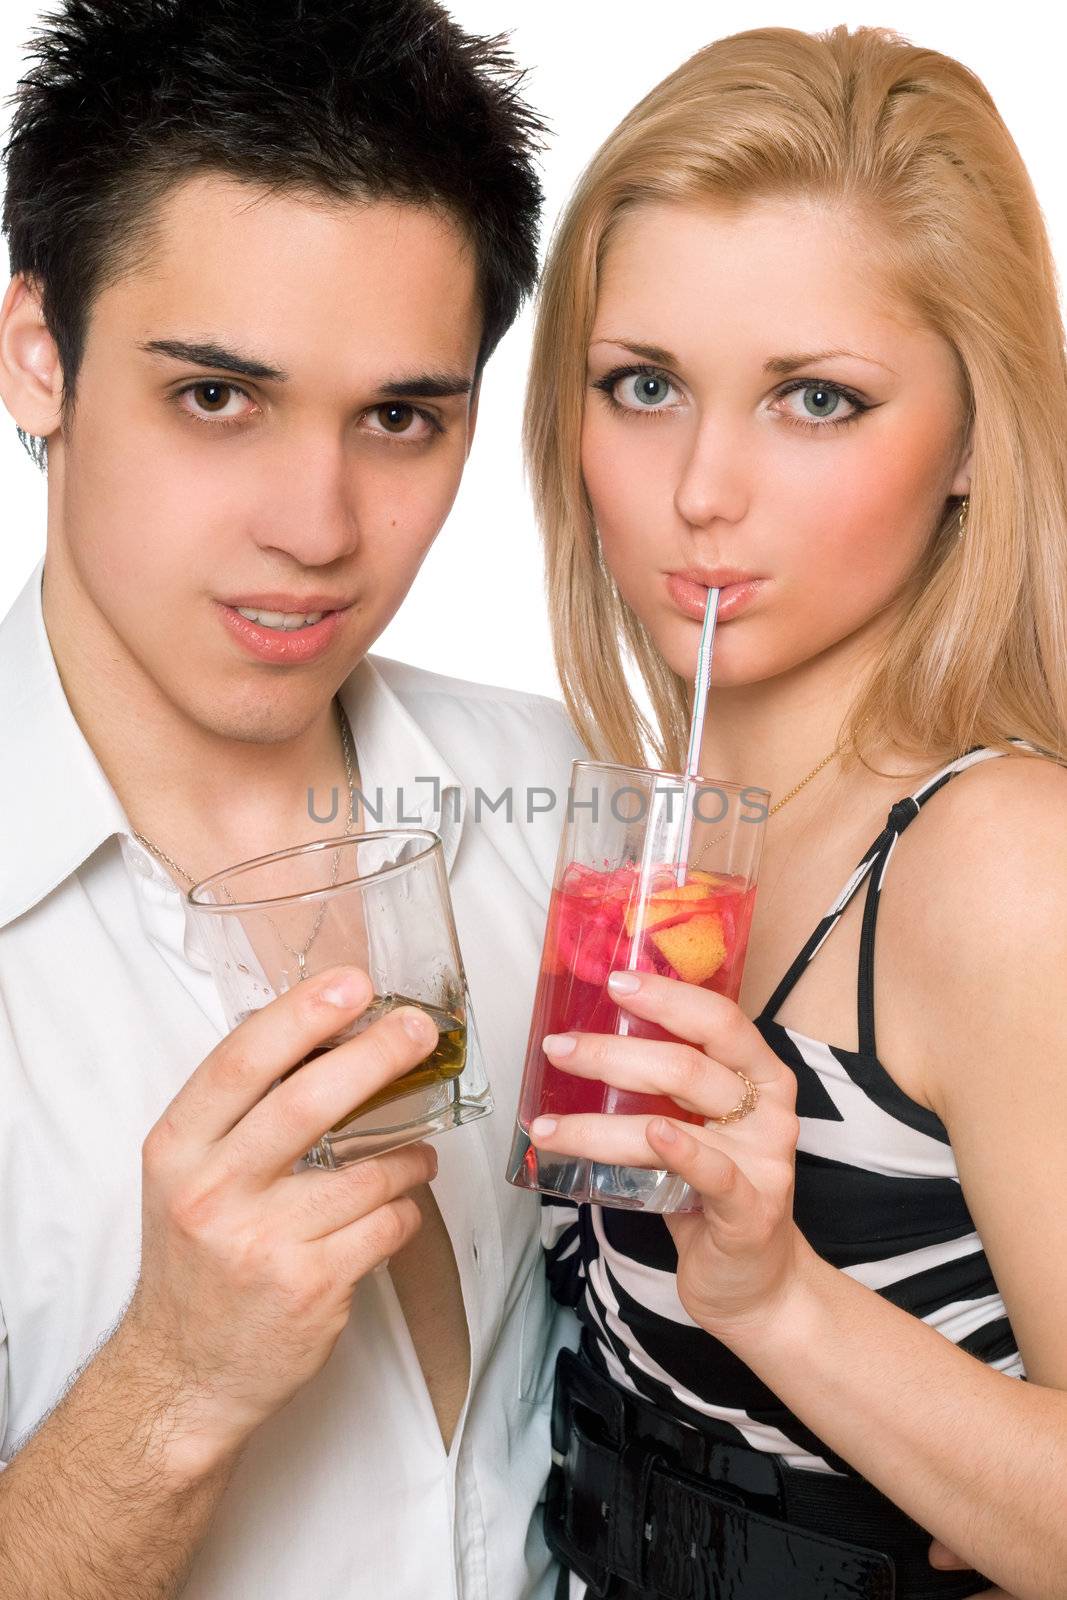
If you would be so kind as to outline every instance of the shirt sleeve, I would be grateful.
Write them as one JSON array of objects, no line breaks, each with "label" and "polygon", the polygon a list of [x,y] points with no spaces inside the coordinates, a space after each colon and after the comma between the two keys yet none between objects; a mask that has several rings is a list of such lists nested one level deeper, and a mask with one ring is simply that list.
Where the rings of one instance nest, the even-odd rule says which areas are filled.
[{"label": "shirt sleeve", "polygon": [[543,1196],[541,1213],[541,1241],[546,1257],[546,1270],[553,1297],[562,1305],[576,1308],[583,1297],[585,1277],[584,1262],[580,1246],[579,1209],[576,1203],[556,1196]]}]

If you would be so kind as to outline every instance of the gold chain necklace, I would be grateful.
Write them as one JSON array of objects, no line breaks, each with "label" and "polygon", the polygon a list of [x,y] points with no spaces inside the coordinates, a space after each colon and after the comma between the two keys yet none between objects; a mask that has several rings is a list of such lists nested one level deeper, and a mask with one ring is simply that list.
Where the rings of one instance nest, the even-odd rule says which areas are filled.
[{"label": "gold chain necklace", "polygon": [[802,788],[842,751],[843,746],[839,744],[826,756],[796,785],[781,799],[769,808],[768,817],[779,810],[800,792]]},{"label": "gold chain necklace", "polygon": [[[348,813],[343,836],[349,837],[354,824],[355,793],[352,766],[351,732],[346,713],[340,701],[336,700],[348,793]],[[295,950],[285,941],[272,918],[264,914],[286,951],[298,960],[298,979],[307,978],[306,957],[320,929],[328,901],[322,900],[311,933],[302,950]],[[134,830],[134,837],[151,852],[192,886],[197,880],[159,847],[141,833]],[[341,851],[339,846],[333,854],[331,887],[336,883]],[[232,904],[234,899],[224,884],[223,891]]]},{"label": "gold chain necklace", "polygon": [[[823,757],[815,767],[784,796],[768,809],[767,818],[774,814],[790,801],[824,768],[841,753],[846,744],[839,742],[830,753]],[[702,859],[707,850],[726,836],[731,831],[727,829],[704,844],[698,860]]]}]

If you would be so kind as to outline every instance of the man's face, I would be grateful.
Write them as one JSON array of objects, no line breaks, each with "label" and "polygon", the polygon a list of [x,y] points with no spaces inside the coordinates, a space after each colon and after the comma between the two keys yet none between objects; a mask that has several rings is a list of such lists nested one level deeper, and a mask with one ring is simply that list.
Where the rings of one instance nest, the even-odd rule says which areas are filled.
[{"label": "man's face", "polygon": [[[330,203],[306,195],[267,195],[219,175],[186,181],[165,199],[146,262],[100,293],[92,309],[71,426],[49,444],[51,472],[61,505],[50,513],[50,558],[66,570],[55,590],[102,643],[101,671],[141,671],[191,720],[224,737],[275,742],[303,731],[393,617],[453,502],[470,444],[481,317],[473,256],[458,225],[427,209],[394,202]],[[292,631],[242,618],[237,607],[271,613],[337,613]]]}]

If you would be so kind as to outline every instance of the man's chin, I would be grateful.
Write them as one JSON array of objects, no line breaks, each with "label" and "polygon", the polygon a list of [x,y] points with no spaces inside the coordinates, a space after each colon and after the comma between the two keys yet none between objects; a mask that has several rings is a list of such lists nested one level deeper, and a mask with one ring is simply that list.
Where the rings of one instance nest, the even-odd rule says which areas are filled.
[{"label": "man's chin", "polygon": [[191,695],[189,684],[161,685],[184,721],[204,735],[224,741],[262,745],[283,745],[304,735],[327,711],[335,691],[328,681],[267,685],[262,682],[238,688],[231,679],[216,685],[201,686]]}]

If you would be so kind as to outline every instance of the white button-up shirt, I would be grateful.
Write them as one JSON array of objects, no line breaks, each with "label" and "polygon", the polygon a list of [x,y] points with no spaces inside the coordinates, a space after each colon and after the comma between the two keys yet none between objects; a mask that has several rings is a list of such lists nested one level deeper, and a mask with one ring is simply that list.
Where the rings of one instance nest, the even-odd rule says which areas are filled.
[{"label": "white button-up shirt", "polygon": [[[495,1114],[440,1137],[434,1193],[454,1247],[470,1331],[471,1387],[448,1454],[388,1271],[372,1273],[356,1289],[349,1323],[322,1372],[251,1439],[182,1592],[190,1600],[291,1600],[312,1592],[348,1600],[548,1600],[554,1584],[537,1508],[549,1464],[548,1412],[554,1351],[573,1331],[551,1308],[539,1257],[537,1196],[511,1188],[504,1179],[569,763],[581,751],[558,703],[538,697],[464,683],[372,657],[355,669],[340,691],[356,742],[362,792],[372,804],[381,789],[382,823],[417,822],[442,834],[463,958],[496,1105]],[[169,1101],[227,1029],[215,987],[174,883],[132,837],[130,822],[70,711],[49,645],[41,607],[42,562],[0,627],[0,1459],[8,1459],[123,1311],[139,1270],[140,1144]]]}]

